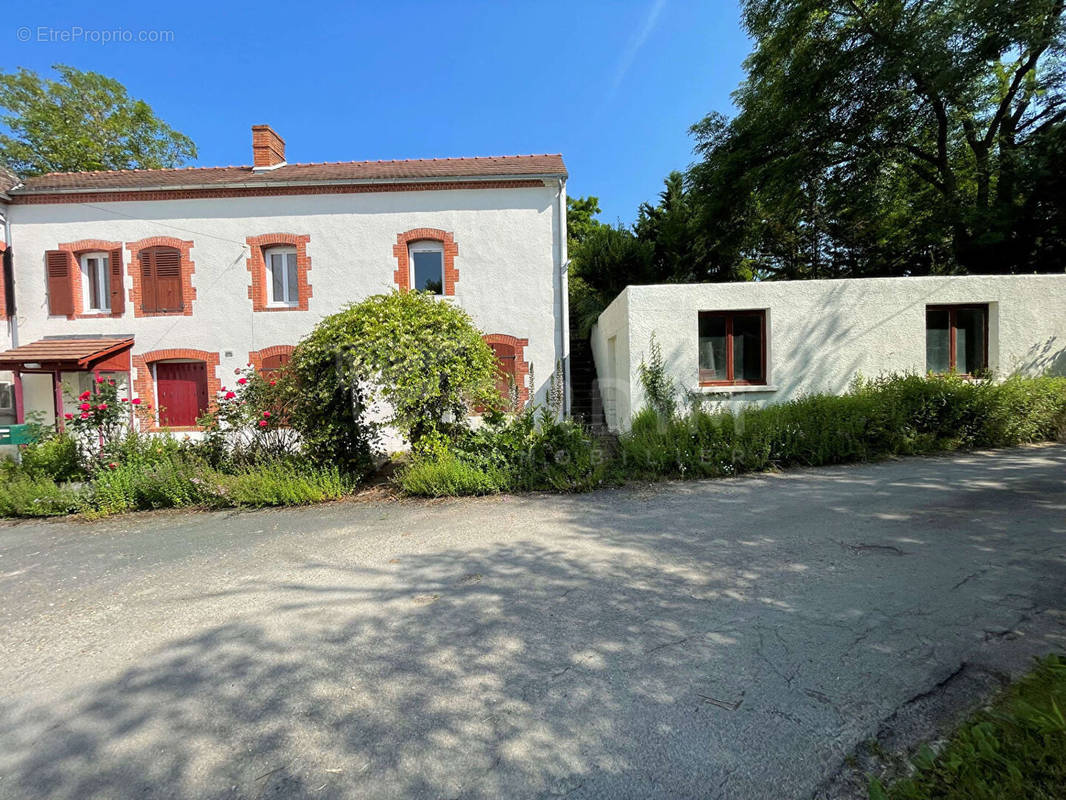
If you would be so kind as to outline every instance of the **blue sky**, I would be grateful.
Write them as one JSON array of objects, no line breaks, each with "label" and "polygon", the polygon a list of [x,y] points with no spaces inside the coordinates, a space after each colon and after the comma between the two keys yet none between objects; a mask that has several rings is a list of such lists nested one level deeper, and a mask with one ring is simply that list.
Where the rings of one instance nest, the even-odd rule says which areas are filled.
[{"label": "blue sky", "polygon": [[[6,71],[21,65],[41,72],[58,62],[113,76],[152,105],[163,119],[195,140],[201,165],[250,164],[250,125],[268,122],[286,139],[288,161],[297,162],[563,152],[570,172],[569,194],[600,196],[604,220],[632,222],[640,201],[655,198],[668,171],[687,166],[693,159],[688,127],[712,109],[728,113],[749,47],[735,2],[668,0],[586,2],[306,3],[202,1],[129,5],[111,0],[90,4],[37,2],[9,6],[0,25],[0,65]],[[164,43],[86,41],[89,31],[172,31],[172,41]],[[80,41],[41,41],[65,36],[80,36]]]}]

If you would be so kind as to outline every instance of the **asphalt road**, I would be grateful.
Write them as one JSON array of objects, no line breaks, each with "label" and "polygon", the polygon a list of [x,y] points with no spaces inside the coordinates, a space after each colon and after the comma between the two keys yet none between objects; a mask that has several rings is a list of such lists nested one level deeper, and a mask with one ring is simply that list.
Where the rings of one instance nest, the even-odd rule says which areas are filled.
[{"label": "asphalt road", "polygon": [[277,512],[137,515],[98,523],[17,524],[0,528],[0,798],[526,798],[810,797],[838,771],[846,755],[915,698],[929,698],[964,662],[1017,671],[1032,654],[1062,648],[1066,638],[1066,446],[1053,446],[565,496],[504,497],[440,502],[347,503]]}]

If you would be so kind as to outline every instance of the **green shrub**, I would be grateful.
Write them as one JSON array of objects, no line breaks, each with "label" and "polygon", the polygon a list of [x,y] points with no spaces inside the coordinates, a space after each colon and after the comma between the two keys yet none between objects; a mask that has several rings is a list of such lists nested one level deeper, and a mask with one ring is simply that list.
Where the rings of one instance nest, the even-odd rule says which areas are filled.
[{"label": "green shrub", "polygon": [[494,405],[500,399],[493,385],[497,369],[494,355],[464,310],[428,293],[402,291],[368,298],[322,320],[294,351],[288,368],[292,425],[299,431],[310,453],[321,463],[336,464],[355,474],[366,470],[376,443],[377,426],[370,424],[366,411],[375,400],[384,400],[391,412],[386,424],[396,427],[414,446],[425,436],[464,427],[469,407]]},{"label": "green shrub", "polygon": [[81,466],[78,443],[73,437],[65,434],[57,434],[40,440],[23,448],[21,452],[21,467],[26,474],[37,477],[47,478],[60,482],[83,479],[85,474]]},{"label": "green shrub", "polygon": [[921,749],[914,761],[916,772],[914,776],[895,783],[886,790],[877,779],[871,782],[870,797],[874,800],[1031,800],[1061,798],[1066,783],[1066,657],[1051,655],[1039,662],[1035,670],[1010,688],[991,709],[979,713],[957,730],[937,756],[927,747]]},{"label": "green shrub", "polygon": [[82,491],[67,485],[60,485],[48,477],[36,477],[23,473],[14,473],[0,483],[0,517],[33,517],[56,516],[72,513],[79,507],[82,501]]},{"label": "green shrub", "polygon": [[532,491],[536,490],[579,491],[590,489],[602,482],[604,457],[583,427],[572,420],[558,420],[547,410],[536,411],[531,408],[515,415],[487,414],[480,426],[450,440],[440,437],[420,446],[411,464],[402,471],[399,480],[400,487],[412,494],[434,496],[457,494],[483,494],[501,491]]}]

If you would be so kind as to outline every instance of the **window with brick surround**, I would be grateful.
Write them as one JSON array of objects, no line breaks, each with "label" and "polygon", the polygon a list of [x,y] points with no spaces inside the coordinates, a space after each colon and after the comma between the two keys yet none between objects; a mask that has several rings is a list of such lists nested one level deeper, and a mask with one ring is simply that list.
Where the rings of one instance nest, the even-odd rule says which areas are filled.
[{"label": "window with brick surround", "polygon": [[60,244],[57,249],[45,253],[49,315],[64,315],[69,319],[106,316],[121,317],[125,309],[122,251],[122,242],[92,239]]},{"label": "window with brick surround", "polygon": [[519,410],[525,406],[529,398],[529,388],[526,383],[529,372],[529,364],[525,359],[524,350],[528,343],[528,339],[521,339],[505,334],[485,334],[483,339],[493,351],[497,361],[496,387],[500,394],[504,407],[510,410]]},{"label": "window with brick surround", "polygon": [[309,277],[312,262],[306,250],[311,236],[281,233],[245,237],[250,251],[246,266],[252,279],[247,293],[252,302],[254,311],[307,311],[312,293]]},{"label": "window with brick surround", "polygon": [[398,264],[394,274],[394,282],[400,290],[432,291],[447,296],[454,296],[459,276],[456,260],[459,250],[452,233],[443,230],[430,228],[416,228],[397,235],[397,241],[392,250]]},{"label": "window with brick surround", "polygon": [[173,430],[200,430],[195,421],[206,410],[212,407],[221,387],[218,371],[220,360],[219,353],[185,348],[173,348],[132,355],[132,364],[136,371],[133,383],[136,395],[142,403],[152,406],[151,419],[147,424],[147,430],[156,431],[164,427]]}]

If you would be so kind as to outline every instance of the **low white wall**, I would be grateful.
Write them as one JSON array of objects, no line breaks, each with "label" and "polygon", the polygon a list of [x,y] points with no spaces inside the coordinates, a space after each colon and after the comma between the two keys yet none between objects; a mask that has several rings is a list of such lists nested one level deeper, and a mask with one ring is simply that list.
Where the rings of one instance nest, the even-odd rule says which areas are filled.
[{"label": "low white wall", "polygon": [[[1066,275],[1028,276],[967,276],[639,286],[628,287],[601,315],[593,334],[593,349],[602,391],[614,394],[615,416],[607,420],[613,429],[626,429],[633,414],[646,403],[637,368],[647,353],[653,332],[661,347],[666,367],[682,394],[701,398],[706,407],[777,403],[811,392],[844,393],[856,376],[874,377],[888,373],[924,373],[926,369],[925,306],[936,304],[987,303],[989,307],[989,367],[998,375],[1066,374]],[[767,387],[700,387],[698,377],[698,316],[700,311],[765,309],[767,330]],[[625,366],[612,370],[607,363],[607,341],[616,338],[616,353]]]}]

